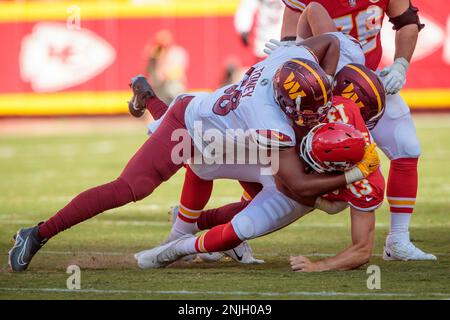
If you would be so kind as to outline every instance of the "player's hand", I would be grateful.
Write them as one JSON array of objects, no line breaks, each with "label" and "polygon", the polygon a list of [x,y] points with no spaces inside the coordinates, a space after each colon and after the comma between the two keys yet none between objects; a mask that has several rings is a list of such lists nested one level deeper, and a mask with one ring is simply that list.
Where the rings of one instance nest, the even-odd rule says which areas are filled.
[{"label": "player's hand", "polygon": [[365,147],[365,153],[362,160],[353,168],[345,171],[345,177],[347,184],[350,184],[363,179],[367,177],[376,170],[377,170],[380,164],[380,159],[376,150],[376,145],[377,144],[373,143]]},{"label": "player's hand", "polygon": [[309,260],[307,257],[303,256],[291,256],[289,260],[290,260],[290,263],[292,271],[299,272],[317,272],[321,271],[319,268],[318,264],[315,263]]},{"label": "player's hand", "polygon": [[364,177],[365,178],[367,177],[376,170],[377,170],[380,164],[380,159],[376,150],[376,143],[373,143],[368,146],[366,146],[365,151],[365,153],[362,160],[358,163],[356,167],[359,169]]},{"label": "player's hand", "polygon": [[409,62],[403,58],[397,58],[392,65],[385,67],[380,73],[381,78],[387,94],[395,94],[399,92],[406,83],[406,74],[409,66]]},{"label": "player's hand", "polygon": [[284,46],[284,47],[288,47],[295,44],[295,41],[282,41],[274,39],[270,39],[268,43],[267,41],[265,44],[265,47],[263,51],[268,55],[269,55],[278,48]]}]

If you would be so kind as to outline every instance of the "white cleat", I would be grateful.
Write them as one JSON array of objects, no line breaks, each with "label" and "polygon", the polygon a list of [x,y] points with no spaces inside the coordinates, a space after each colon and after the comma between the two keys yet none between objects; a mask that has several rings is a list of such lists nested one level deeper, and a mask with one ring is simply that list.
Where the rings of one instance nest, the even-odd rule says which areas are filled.
[{"label": "white cleat", "polygon": [[404,261],[411,260],[437,260],[437,257],[435,255],[424,252],[415,246],[409,239],[409,238],[397,241],[393,240],[388,236],[384,248],[383,255],[383,259],[388,261],[395,260],[400,260]]},{"label": "white cleat", "polygon": [[177,244],[182,241],[195,236],[192,235],[185,235],[175,240],[152,249],[139,252],[140,253],[135,254],[135,258],[139,267],[143,269],[148,269],[161,268],[165,267],[175,261],[185,256],[184,254],[180,254],[177,250]]},{"label": "white cleat", "polygon": [[207,262],[214,262],[218,261],[223,258],[224,254],[220,252],[212,252],[210,253],[201,253],[197,254],[197,256],[200,261]]},{"label": "white cleat", "polygon": [[230,250],[224,251],[224,254],[236,261],[243,264],[261,264],[265,262],[264,260],[254,258],[253,256],[253,252],[250,246],[247,241],[243,241],[241,244],[234,248]]},{"label": "white cleat", "polygon": [[179,210],[179,205],[176,205],[171,207],[168,213],[169,215],[169,221],[171,224],[172,225],[174,224],[177,218]]}]

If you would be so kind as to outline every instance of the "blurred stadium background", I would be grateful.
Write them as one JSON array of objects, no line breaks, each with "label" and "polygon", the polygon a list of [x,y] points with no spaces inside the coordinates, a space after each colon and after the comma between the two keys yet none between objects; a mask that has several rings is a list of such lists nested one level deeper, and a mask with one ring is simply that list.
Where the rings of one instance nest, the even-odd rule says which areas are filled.
[{"label": "blurred stadium background", "polygon": [[[0,55],[0,116],[99,114],[118,114],[126,112],[126,102],[129,97],[127,84],[130,78],[138,73],[147,74],[156,62],[159,77],[170,82],[168,91],[191,90],[201,90],[215,88],[223,82],[229,71],[251,65],[256,60],[252,50],[244,46],[234,25],[234,16],[240,0],[196,0],[192,1],[172,0],[101,0],[91,1],[0,1],[0,37],[2,44]],[[413,109],[450,109],[450,37],[450,3],[445,0],[428,1],[416,0],[415,4],[420,8],[421,17],[426,27],[420,34],[413,62],[408,74],[408,81],[402,94]],[[383,65],[392,61],[394,41],[390,23],[384,23],[383,36]],[[157,52],[168,48],[170,52],[164,54]],[[250,35],[250,47],[253,40]]]},{"label": "blurred stadium background", "polygon": [[[334,296],[345,298],[433,298],[450,296],[448,285],[450,226],[448,218],[450,211],[450,172],[448,166],[450,134],[450,2],[446,0],[414,0],[426,28],[421,32],[403,95],[412,108],[423,150],[420,166],[420,184],[417,207],[412,226],[412,237],[422,248],[438,255],[439,263],[384,263],[380,256],[389,221],[387,204],[377,214],[377,240],[373,262],[385,270],[382,294],[368,292],[365,283],[367,276],[364,269],[343,274],[329,273],[309,276],[290,273],[286,259],[291,252],[319,256],[333,253],[348,244],[348,216],[311,215],[278,233],[252,241],[257,256],[267,260],[264,266],[244,267],[225,262],[217,271],[217,265],[137,272],[130,253],[157,244],[163,240],[169,228],[166,211],[178,200],[182,179],[182,172],[143,202],[112,211],[66,232],[47,245],[41,255],[34,260],[29,272],[19,276],[9,273],[6,261],[12,235],[18,228],[44,219],[85,188],[113,179],[145,138],[146,119],[138,121],[127,115],[127,102],[130,97],[128,85],[130,78],[140,73],[148,76],[166,100],[183,90],[209,90],[235,78],[257,59],[254,52],[254,32],[247,38],[235,28],[234,22],[239,0],[212,0],[22,1],[0,1],[0,250],[3,258],[0,267],[0,298],[74,298],[64,291],[66,278],[65,269],[69,264],[80,264],[83,271],[82,287],[100,289],[82,293],[76,298],[187,298],[326,298],[332,296],[320,292],[342,292]],[[239,198],[240,188],[233,182],[218,182],[210,206],[222,205]],[[391,24],[385,21],[382,36],[384,49],[383,64],[392,62],[394,42]],[[384,158],[383,172],[387,173],[388,163]]]}]

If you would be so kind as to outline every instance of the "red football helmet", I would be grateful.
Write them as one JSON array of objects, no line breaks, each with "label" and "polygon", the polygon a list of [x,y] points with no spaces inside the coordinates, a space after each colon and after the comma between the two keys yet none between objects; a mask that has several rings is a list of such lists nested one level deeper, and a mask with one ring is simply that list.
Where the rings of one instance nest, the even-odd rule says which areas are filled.
[{"label": "red football helmet", "polygon": [[273,83],[274,97],[280,107],[297,125],[312,126],[324,120],[331,104],[331,84],[326,74],[318,64],[312,61],[301,58],[294,58],[282,64],[276,72],[274,78]]},{"label": "red football helmet", "polygon": [[364,156],[366,143],[362,133],[351,125],[339,123],[328,123],[326,124],[320,124],[313,128],[302,140],[300,147],[300,152],[303,159],[311,168],[320,173],[338,171],[344,171],[353,168]]},{"label": "red football helmet", "polygon": [[333,94],[348,98],[354,101],[360,108],[361,114],[368,128],[371,129],[375,126],[383,114],[385,109],[385,92],[383,84],[377,75],[372,71],[366,67],[360,64],[348,64],[341,69],[336,75],[334,81]]}]

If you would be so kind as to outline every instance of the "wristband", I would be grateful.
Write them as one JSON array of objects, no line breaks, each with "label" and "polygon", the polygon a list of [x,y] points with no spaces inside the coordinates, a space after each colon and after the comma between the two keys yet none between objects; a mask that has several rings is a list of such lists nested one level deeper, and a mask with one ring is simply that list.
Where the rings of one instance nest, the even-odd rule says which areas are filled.
[{"label": "wristband", "polygon": [[345,175],[346,182],[347,184],[351,184],[354,182],[364,179],[365,177],[362,172],[358,167],[355,167],[351,169],[346,171],[345,171],[344,175]]}]

